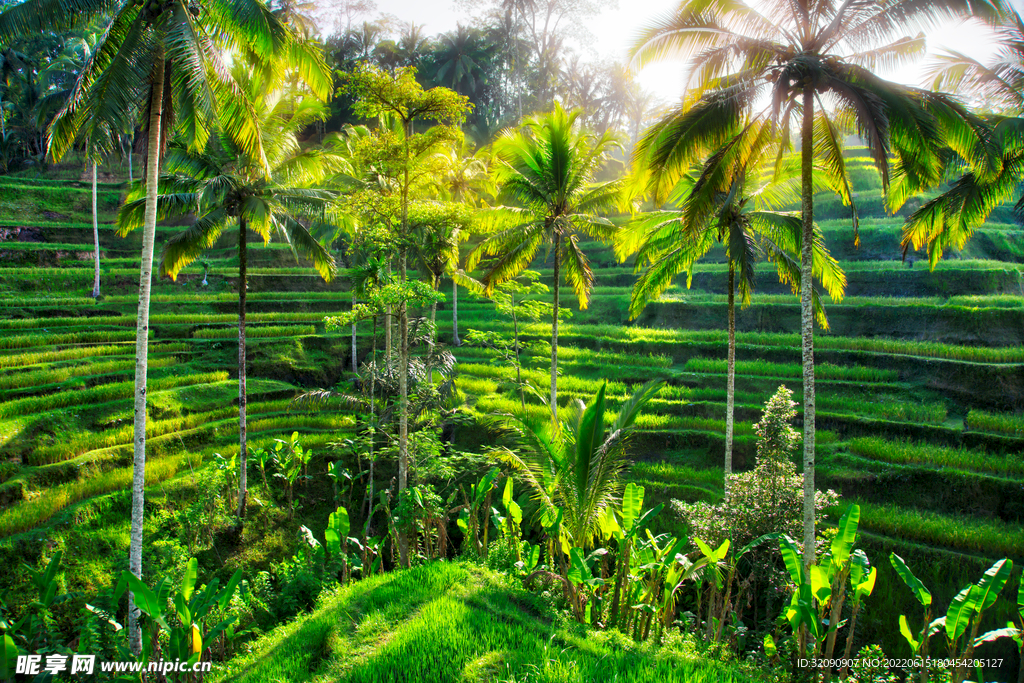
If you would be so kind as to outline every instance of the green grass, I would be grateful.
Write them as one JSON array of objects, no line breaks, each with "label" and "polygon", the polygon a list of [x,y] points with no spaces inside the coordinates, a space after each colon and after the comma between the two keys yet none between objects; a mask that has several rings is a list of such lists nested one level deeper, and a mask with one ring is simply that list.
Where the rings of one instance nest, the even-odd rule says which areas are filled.
[{"label": "green grass", "polygon": [[1024,435],[1024,417],[1014,414],[997,414],[975,409],[968,412],[967,421],[968,427],[973,430],[995,432],[1019,437]]},{"label": "green grass", "polygon": [[320,608],[256,642],[252,653],[215,668],[211,681],[246,683],[301,680],[316,683],[373,683],[391,681],[446,683],[497,681],[560,683],[575,681],[730,683],[762,678],[757,672],[705,659],[683,644],[659,649],[635,644],[627,637],[557,625],[533,596],[503,577],[465,563],[435,563],[359,581],[323,599]]},{"label": "green grass", "polygon": [[[128,398],[134,394],[134,381],[126,381],[98,386],[93,388],[66,392],[50,395],[26,398],[0,403],[0,418],[12,417],[77,405],[87,405]],[[168,377],[149,381],[146,390],[150,395],[164,390],[197,384],[207,384],[226,380],[229,373],[222,371]]]},{"label": "green grass", "polygon": [[[131,489],[133,467],[122,467],[99,473],[95,475],[49,488],[30,499],[17,503],[0,513],[0,537],[5,537],[37,527],[65,508],[88,498],[118,490]],[[183,467],[187,467],[192,456],[185,454],[146,461],[146,484],[151,485],[166,480],[175,474]]]},{"label": "green grass", "polygon": [[[89,363],[26,372],[10,373],[0,375],[0,392],[18,389],[38,388],[47,385],[64,383],[73,378],[84,379],[93,376],[113,374],[123,374],[134,371],[135,365],[134,360],[114,360]],[[176,362],[173,357],[149,358],[148,367],[153,369],[166,367]]]},{"label": "green grass", "polygon": [[915,444],[904,441],[890,441],[876,437],[859,437],[848,442],[848,448],[851,453],[870,459],[902,465],[920,465],[955,468],[967,471],[1000,475],[1024,476],[1024,462],[1019,455],[1011,455],[1003,456],[990,454],[980,449],[949,448],[930,444]]},{"label": "green grass", "polygon": [[[1024,552],[1024,529],[1018,524],[1005,523],[999,520],[982,520],[961,515],[951,516],[929,511],[901,508],[893,504],[882,505],[860,502],[862,527],[891,537],[993,557],[1021,557]],[[845,506],[851,501],[844,501]]]},{"label": "green grass", "polygon": [[[42,364],[120,355],[134,355],[135,347],[133,342],[132,344],[97,346],[85,346],[51,351],[35,352],[28,352],[16,354],[0,355],[0,370]],[[161,353],[181,353],[191,350],[191,346],[184,343],[152,343],[149,348],[150,355]]]},{"label": "green grass", "polygon": [[[863,382],[891,382],[896,380],[898,375],[895,371],[859,366],[839,366],[828,363],[815,364],[815,379]],[[795,363],[774,363],[762,360],[736,361],[736,375],[792,378],[802,377],[802,365]],[[698,357],[688,360],[683,368],[685,372],[725,374],[727,369],[727,361]]]},{"label": "green grass", "polygon": [[[299,336],[316,334],[315,328],[311,325],[293,325],[289,326],[246,327],[246,337],[259,338]],[[193,335],[193,339],[223,339],[238,338],[238,328],[207,328],[196,330]]]}]

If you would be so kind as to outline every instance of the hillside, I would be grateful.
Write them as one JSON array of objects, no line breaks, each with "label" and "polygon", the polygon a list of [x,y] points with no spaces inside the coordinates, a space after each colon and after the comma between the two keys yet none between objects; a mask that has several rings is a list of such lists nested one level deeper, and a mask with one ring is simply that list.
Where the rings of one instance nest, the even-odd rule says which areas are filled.
[{"label": "hillside", "polygon": [[710,661],[680,646],[662,648],[654,658],[650,649],[611,634],[595,635],[552,620],[552,614],[536,596],[509,583],[508,578],[471,564],[441,563],[370,577],[328,595],[316,610],[255,643],[253,653],[238,658],[216,673],[214,680],[226,683],[259,683],[267,681],[355,682],[402,681],[433,683],[484,681],[555,682],[612,680],[627,683],[653,681],[701,683],[751,683],[769,678],[754,667]]},{"label": "hillside", "polygon": [[[1024,560],[1024,416],[1024,296],[1021,229],[1008,223],[990,223],[960,252],[930,271],[920,253],[900,262],[899,219],[867,214],[860,249],[854,249],[847,222],[823,200],[822,228],[850,279],[845,300],[826,306],[832,331],[818,333],[818,484],[863,507],[864,547],[888,589],[870,597],[858,634],[896,656],[906,654],[892,616],[918,609],[884,558],[893,550],[906,558],[943,604],[1000,556]],[[18,563],[37,564],[44,553],[65,549],[67,589],[93,591],[119,570],[127,553],[132,438],[131,409],[139,239],[115,237],[111,224],[123,189],[116,182],[101,186],[102,299],[92,300],[91,228],[87,187],[70,167],[44,178],[4,176],[0,216],[0,552],[0,585],[17,590],[28,582]],[[321,537],[330,504],[330,484],[321,474],[303,490],[304,507],[293,521],[271,508],[238,539],[230,538],[215,518],[196,518],[218,460],[237,454],[235,244],[228,239],[177,279],[156,281],[151,314],[147,574],[159,577],[193,553],[207,572],[260,571],[292,553],[299,523]],[[677,286],[633,323],[626,319],[633,268],[616,262],[607,246],[586,245],[598,273],[593,303],[560,330],[560,390],[567,396],[591,397],[605,379],[613,409],[637,383],[660,377],[669,381],[641,423],[629,479],[646,485],[654,502],[716,500],[721,496],[725,395],[725,267],[713,257],[699,267],[690,290]],[[374,681],[374,672],[404,656],[412,633],[434,633],[439,652],[460,652],[458,660],[411,680],[450,680],[467,667],[507,667],[509,680],[562,680],[571,633],[551,641],[542,617],[510,618],[493,576],[458,564],[371,579],[354,585],[264,644],[231,680],[290,680],[288,670]],[[296,430],[319,457],[329,452],[355,470],[359,462],[328,445],[352,436],[357,416],[342,406],[308,414],[290,406],[297,392],[317,387],[350,386],[350,333],[326,331],[323,317],[350,310],[347,282],[324,283],[281,243],[250,251],[249,344],[249,440],[257,448]],[[738,314],[736,466],[752,466],[754,423],[766,399],[784,382],[800,401],[798,301],[763,268],[751,306]],[[451,348],[458,361],[458,386],[477,417],[519,405],[505,384],[513,370],[484,347]],[[542,321],[525,325],[527,377],[543,388],[549,362],[550,327]],[[491,303],[462,295],[458,305],[460,335],[472,330],[512,332]],[[579,667],[612,667],[628,680],[652,680],[627,654],[595,654]],[[454,441],[467,449],[487,439],[474,424],[455,429]],[[441,342],[451,342],[451,301],[437,309]],[[382,596],[407,598],[400,617],[381,612]],[[464,615],[461,625],[440,633],[428,619]],[[359,355],[368,355],[373,328],[367,323],[358,329]],[[547,635],[518,651],[516,628]],[[682,534],[681,522],[665,514],[659,524]],[[494,636],[466,642],[465,634],[478,627]],[[861,192],[877,188],[865,164]],[[394,464],[381,462],[380,482],[393,475]],[[157,240],[164,241],[179,228],[161,225]],[[1007,605],[999,604],[990,619],[1004,622]],[[538,262],[542,282],[550,282],[551,270]]]}]

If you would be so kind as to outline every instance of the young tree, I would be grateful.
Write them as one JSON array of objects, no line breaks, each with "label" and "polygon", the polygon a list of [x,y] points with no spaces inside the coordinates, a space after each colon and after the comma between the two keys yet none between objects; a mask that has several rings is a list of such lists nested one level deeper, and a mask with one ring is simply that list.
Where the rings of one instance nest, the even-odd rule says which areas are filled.
[{"label": "young tree", "polygon": [[633,48],[634,59],[642,65],[675,53],[690,58],[685,72],[691,95],[650,130],[633,155],[656,170],[650,181],[654,189],[674,187],[675,180],[694,161],[722,147],[745,118],[754,126],[767,119],[776,125],[783,151],[792,148],[790,124],[799,118],[802,233],[801,250],[801,312],[804,436],[804,565],[814,563],[815,387],[814,383],[812,279],[813,247],[813,202],[815,158],[828,186],[853,209],[853,227],[856,234],[857,219],[844,155],[842,121],[852,121],[867,144],[887,190],[890,185],[890,158],[896,157],[900,192],[909,192],[938,180],[948,141],[973,156],[988,155],[973,118],[960,104],[946,97],[884,81],[871,72],[879,66],[899,66],[924,53],[924,35],[910,36],[905,31],[933,26],[939,20],[970,15],[994,19],[1002,5],[998,0],[945,0],[928,3],[898,0],[891,3],[809,0],[770,3],[762,8],[746,2],[684,0],[675,11],[645,29]]},{"label": "young tree", "polygon": [[[415,68],[399,68],[390,74],[370,64],[363,64],[355,71],[345,75],[345,89],[356,98],[354,112],[365,118],[393,117],[400,126],[400,135],[398,163],[400,194],[400,220],[397,233],[400,286],[407,282],[407,257],[410,240],[408,217],[413,160],[445,138],[452,139],[455,135],[446,127],[458,125],[464,121],[469,108],[467,98],[440,86],[425,91],[415,80]],[[399,306],[400,357],[399,436],[399,465],[398,484],[400,492],[408,486],[408,418],[409,410],[408,389],[409,343],[408,307],[404,301]],[[443,124],[418,134],[413,131],[416,121],[433,121]],[[408,565],[407,545],[402,534],[399,546],[402,563]]]},{"label": "young tree", "polygon": [[617,181],[595,182],[595,177],[609,151],[620,147],[616,139],[609,132],[596,138],[578,125],[582,114],[578,109],[567,113],[557,102],[552,112],[527,119],[519,130],[507,130],[495,144],[498,162],[494,170],[500,189],[499,198],[507,204],[481,213],[481,223],[496,230],[481,243],[468,265],[471,270],[484,254],[495,257],[483,279],[488,294],[497,284],[513,278],[529,266],[542,246],[550,246],[554,261],[550,406],[553,419],[557,419],[557,364],[559,295],[563,267],[565,280],[571,286],[581,308],[587,307],[594,282],[594,274],[580,244],[580,236],[609,240],[614,232],[614,224],[597,214],[614,206],[620,198],[621,184]]}]

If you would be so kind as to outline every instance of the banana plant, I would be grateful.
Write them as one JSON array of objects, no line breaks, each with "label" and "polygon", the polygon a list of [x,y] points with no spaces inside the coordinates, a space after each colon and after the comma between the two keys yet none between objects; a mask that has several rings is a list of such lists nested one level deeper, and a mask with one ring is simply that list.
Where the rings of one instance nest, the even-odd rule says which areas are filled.
[{"label": "banana plant", "polygon": [[580,547],[571,547],[569,554],[569,567],[566,576],[567,581],[575,588],[571,596],[573,609],[578,621],[582,623],[590,624],[595,616],[600,614],[599,604],[597,600],[597,592],[605,583],[601,576],[594,576],[594,568],[600,558],[608,552],[603,548],[596,549],[586,556]]},{"label": "banana plant", "polygon": [[513,498],[513,480],[510,475],[506,480],[502,496],[502,504],[506,512],[505,517],[500,517],[496,510],[492,509],[496,527],[501,529],[509,544],[509,549],[515,553],[517,562],[522,562],[522,556],[520,544],[521,528],[523,517],[521,508]]},{"label": "banana plant", "polygon": [[[820,561],[805,571],[797,545],[787,535],[781,539],[780,546],[785,564],[795,587],[789,606],[784,614],[794,633],[798,635],[799,649],[805,657],[808,644],[802,635],[812,638],[811,654],[815,656],[822,651],[825,659],[832,659],[838,630],[845,623],[841,617],[847,593],[847,580],[852,576],[854,551],[860,515],[859,505],[852,504],[839,521],[836,535],[828,552],[824,553]],[[824,683],[831,679],[831,669],[824,669]]]},{"label": "banana plant", "polygon": [[1018,585],[1016,623],[1012,621],[1007,622],[1006,627],[990,631],[976,638],[974,642],[975,647],[985,642],[990,642],[1004,637],[1010,638],[1016,643],[1019,653],[1019,660],[1018,683],[1024,683],[1024,574]]},{"label": "banana plant", "polygon": [[[205,620],[214,607],[226,609],[242,577],[241,570],[236,571],[223,587],[219,587],[219,579],[215,578],[204,588],[197,590],[198,562],[194,557],[187,563],[180,587],[172,597],[172,581],[168,576],[151,589],[133,574],[125,570],[115,590],[115,595],[119,596],[129,587],[135,598],[135,605],[149,618],[150,640],[144,644],[143,655],[144,661],[163,659],[186,661],[193,664],[200,659],[203,653],[235,620],[235,616],[228,617],[206,631]],[[163,653],[160,647],[161,631],[167,634],[167,650]]]},{"label": "banana plant", "polygon": [[467,540],[471,539],[473,547],[478,557],[486,556],[488,528],[486,521],[481,524],[480,519],[480,510],[490,510],[490,502],[495,480],[500,474],[499,469],[495,467],[482,477],[478,483],[463,490],[465,504],[457,519],[457,524]]},{"label": "banana plant", "polygon": [[[964,587],[952,600],[944,621],[948,652],[955,653],[959,664],[973,658],[973,652],[984,611],[994,605],[1002,589],[1008,580],[1012,571],[1012,561],[1005,558],[993,564],[975,584]],[[966,666],[959,665],[953,670],[952,683],[960,683],[966,676]],[[960,650],[960,638],[967,634],[969,629],[970,633]]]},{"label": "banana plant", "polygon": [[[877,569],[871,566],[866,554],[858,548],[851,557],[850,583],[853,594],[852,606],[849,629],[846,640],[843,658],[844,663],[850,662],[857,619],[864,599],[872,594],[877,578]],[[846,679],[848,672],[848,665],[844,664],[841,673],[841,678]]]},{"label": "banana plant", "polygon": [[329,560],[333,563],[340,563],[342,574],[342,584],[346,583],[349,577],[349,564],[346,557],[347,547],[350,540],[349,536],[350,526],[349,516],[346,507],[339,506],[335,512],[329,515],[327,528],[325,530],[325,545]]},{"label": "banana plant", "polygon": [[[898,575],[911,591],[915,598],[925,608],[924,621],[922,627],[916,634],[911,630],[906,615],[900,615],[899,624],[901,633],[911,649],[912,657],[920,657],[923,663],[928,658],[928,642],[931,635],[937,632],[937,627],[933,627],[932,620],[932,597],[930,592],[924,585],[913,573],[902,558],[895,553],[890,553],[890,561]],[[921,683],[928,683],[928,671],[926,666],[922,663],[919,673]]]},{"label": "banana plant", "polygon": [[622,503],[618,511],[618,520],[615,511],[609,508],[598,519],[601,534],[606,540],[616,539],[615,581],[613,591],[610,618],[611,623],[625,629],[629,614],[628,606],[632,604],[626,597],[627,592],[631,592],[630,580],[633,549],[640,532],[660,513],[664,506],[660,504],[645,512],[643,506],[645,487],[629,482],[623,492]]}]

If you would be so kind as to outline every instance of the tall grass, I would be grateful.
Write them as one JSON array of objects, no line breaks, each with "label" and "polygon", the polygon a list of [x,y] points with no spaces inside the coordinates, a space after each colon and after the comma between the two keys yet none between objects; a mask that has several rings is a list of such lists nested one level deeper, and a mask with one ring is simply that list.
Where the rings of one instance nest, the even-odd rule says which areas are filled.
[{"label": "tall grass", "polygon": [[982,554],[987,557],[1019,556],[1024,545],[1024,529],[1018,524],[1011,524],[996,520],[982,520],[961,515],[947,516],[934,512],[915,509],[905,509],[892,504],[881,505],[859,502],[861,509],[861,524],[863,528],[889,536],[926,544]]},{"label": "tall grass", "polygon": [[[898,377],[898,372],[863,366],[840,366],[828,363],[815,365],[815,375],[816,379],[882,383],[895,381]],[[802,377],[802,365],[795,363],[774,363],[758,359],[751,361],[736,361],[736,375],[794,378]],[[727,368],[727,361],[700,357],[688,359],[684,367],[685,372],[724,374]]]},{"label": "tall grass", "polygon": [[[126,381],[75,391],[69,391],[45,396],[26,398],[0,403],[0,418],[18,416],[76,405],[86,406],[132,397],[134,390],[134,381]],[[147,387],[149,394],[169,389],[200,384],[205,384],[227,380],[228,372],[219,371],[199,374],[168,377],[149,381]]]},{"label": "tall grass", "polygon": [[[285,326],[247,327],[245,336],[253,338],[285,337],[294,336],[307,336],[315,334],[315,328],[311,325],[292,325]],[[197,330],[193,334],[193,339],[229,339],[237,337],[238,333],[237,328],[206,328]]]},{"label": "tall grass", "polygon": [[829,392],[820,392],[816,398],[819,409],[829,412],[838,412],[895,421],[901,421],[922,424],[943,424],[948,416],[948,410],[944,402],[932,401],[927,402],[910,400],[904,398],[879,398],[836,394]]},{"label": "tall grass", "polygon": [[[102,357],[134,354],[134,344],[122,345],[88,346],[51,351],[22,353],[18,354],[0,355],[0,369],[4,369],[42,364]],[[179,353],[188,351],[192,348],[187,343],[155,343],[150,346],[150,354],[163,353]]]},{"label": "tall grass", "polygon": [[[104,375],[114,375],[125,374],[134,370],[135,365],[134,361],[124,360],[93,363],[23,372],[0,375],[0,391],[38,387],[63,383],[73,378],[87,378]],[[151,358],[147,365],[152,369],[164,368],[173,365],[177,360],[173,357]]]},{"label": "tall grass", "polygon": [[[111,470],[88,477],[49,488],[33,498],[17,503],[0,513],[0,537],[5,537],[37,527],[65,508],[88,498],[120,490],[131,489],[133,467],[125,467]],[[159,483],[171,477],[181,469],[193,463],[195,456],[183,455],[148,460],[146,464],[146,481],[148,485]]]},{"label": "tall grass", "polygon": [[31,348],[41,346],[67,345],[74,344],[93,344],[135,340],[135,330],[99,330],[99,331],[56,334],[4,335],[0,337],[0,350],[10,350]]},{"label": "tall grass", "polygon": [[929,444],[916,444],[906,441],[889,441],[876,437],[860,437],[849,441],[848,448],[851,453],[874,460],[903,465],[923,465],[947,467],[969,471],[1001,475],[1024,476],[1024,460],[1018,455],[1001,456],[988,453],[981,449],[948,448]]},{"label": "tall grass", "polygon": [[975,409],[970,409],[967,418],[968,427],[973,430],[995,432],[1020,437],[1024,436],[1024,417],[1014,414],[997,414]]}]

